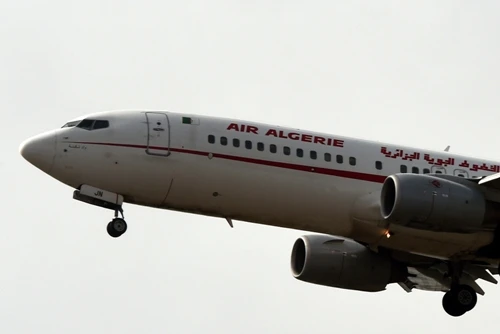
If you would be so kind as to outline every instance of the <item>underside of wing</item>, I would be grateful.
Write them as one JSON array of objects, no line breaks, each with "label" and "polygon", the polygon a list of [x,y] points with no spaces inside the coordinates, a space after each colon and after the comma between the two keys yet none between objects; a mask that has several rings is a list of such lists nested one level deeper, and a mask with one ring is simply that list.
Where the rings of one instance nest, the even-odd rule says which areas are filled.
[{"label": "underside of wing", "polygon": [[[408,267],[408,271],[409,275],[406,281],[398,283],[405,291],[410,292],[414,289],[429,291],[449,291],[451,287],[451,278],[448,274],[448,267],[443,263],[442,263],[429,267]],[[480,279],[490,283],[497,284],[497,280],[491,274],[498,274],[497,269],[483,267],[478,265],[466,264],[463,269],[463,273],[460,279],[460,284],[465,284],[471,286],[478,294],[485,295],[484,291],[476,281]]]}]

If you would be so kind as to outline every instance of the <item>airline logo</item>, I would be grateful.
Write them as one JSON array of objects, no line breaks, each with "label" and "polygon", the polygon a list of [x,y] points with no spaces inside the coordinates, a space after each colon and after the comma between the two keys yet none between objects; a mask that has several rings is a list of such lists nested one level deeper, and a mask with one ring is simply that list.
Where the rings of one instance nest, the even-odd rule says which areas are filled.
[{"label": "airline logo", "polygon": [[438,180],[434,180],[430,183],[436,188],[441,188],[441,184]]},{"label": "airline logo", "polygon": [[[315,136],[303,133],[283,131],[284,130],[268,129],[264,134],[264,136],[268,136],[285,139],[305,142],[337,147],[344,147],[344,140],[319,136]],[[227,128],[228,131],[234,131],[254,134],[259,135],[259,128],[257,127],[243,124],[231,123]]]}]

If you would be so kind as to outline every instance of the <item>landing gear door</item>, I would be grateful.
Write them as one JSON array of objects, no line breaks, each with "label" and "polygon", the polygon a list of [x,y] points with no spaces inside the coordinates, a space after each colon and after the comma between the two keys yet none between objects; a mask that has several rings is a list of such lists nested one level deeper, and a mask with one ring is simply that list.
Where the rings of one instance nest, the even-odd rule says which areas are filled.
[{"label": "landing gear door", "polygon": [[145,112],[147,127],[147,144],[146,153],[150,155],[162,156],[166,157],[170,155],[170,123],[167,114],[159,112]]}]

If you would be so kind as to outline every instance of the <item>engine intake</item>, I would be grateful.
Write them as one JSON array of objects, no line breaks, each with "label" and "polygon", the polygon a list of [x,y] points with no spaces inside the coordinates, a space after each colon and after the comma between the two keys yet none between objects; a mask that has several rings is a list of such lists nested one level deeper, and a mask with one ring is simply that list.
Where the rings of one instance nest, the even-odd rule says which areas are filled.
[{"label": "engine intake", "polygon": [[389,257],[373,252],[364,246],[350,239],[343,239],[325,235],[313,235],[300,237],[293,246],[291,257],[291,268],[293,275],[296,279],[315,284],[346,289],[372,292],[385,290],[388,284],[405,280],[407,276],[407,271],[406,267],[398,264]]},{"label": "engine intake", "polygon": [[428,175],[404,174],[396,174],[388,177],[384,183],[381,194],[381,213],[384,219],[392,223],[416,228],[456,232],[474,231],[481,227],[485,221],[487,207],[487,203],[483,194],[476,185],[465,180],[461,183],[439,177]]}]

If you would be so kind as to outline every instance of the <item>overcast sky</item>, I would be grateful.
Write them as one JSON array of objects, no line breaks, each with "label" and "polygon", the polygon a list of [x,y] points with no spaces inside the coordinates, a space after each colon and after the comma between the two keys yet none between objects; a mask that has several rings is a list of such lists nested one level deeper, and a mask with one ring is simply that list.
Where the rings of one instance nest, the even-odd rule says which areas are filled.
[{"label": "overcast sky", "polygon": [[476,309],[460,318],[449,317],[441,307],[442,293],[416,291],[407,295],[397,284],[382,293],[369,294],[317,286],[294,280],[289,269],[290,250],[296,238],[306,232],[236,222],[232,231],[224,220],[127,205],[125,209],[129,230],[119,239],[111,239],[105,231],[112,212],[72,200],[72,190],[30,165],[17,153],[20,142],[33,135],[60,126],[79,115],[114,109],[155,109],[231,117],[440,150],[450,145],[453,152],[500,160],[497,136],[500,119],[500,26],[498,1],[234,1],[131,1],[119,0],[54,1],[0,0],[0,107],[4,127],[1,135],[4,153],[0,157],[2,218],[0,224],[0,333],[307,333],[312,332],[375,333],[472,332],[497,330],[500,286],[480,283],[487,295],[480,297]]}]

